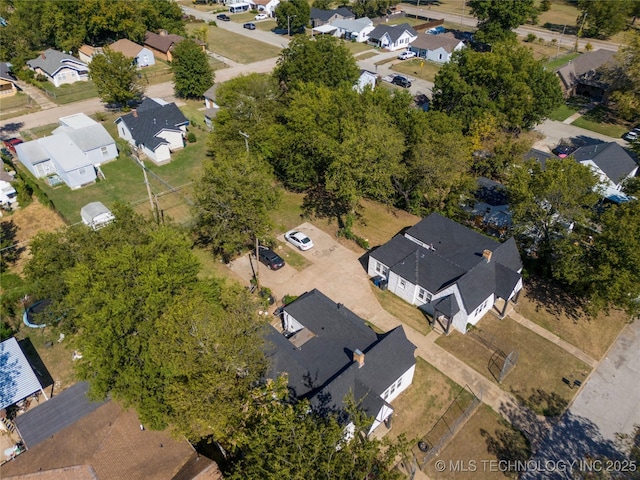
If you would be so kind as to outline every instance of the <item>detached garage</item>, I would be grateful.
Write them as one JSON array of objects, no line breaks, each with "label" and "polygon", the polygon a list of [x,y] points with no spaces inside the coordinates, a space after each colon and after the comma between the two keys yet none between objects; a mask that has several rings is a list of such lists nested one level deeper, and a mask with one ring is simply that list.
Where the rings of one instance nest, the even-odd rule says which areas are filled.
[{"label": "detached garage", "polygon": [[97,230],[110,224],[115,218],[111,211],[106,206],[100,202],[92,202],[81,208],[81,217],[84,224],[95,230]]}]

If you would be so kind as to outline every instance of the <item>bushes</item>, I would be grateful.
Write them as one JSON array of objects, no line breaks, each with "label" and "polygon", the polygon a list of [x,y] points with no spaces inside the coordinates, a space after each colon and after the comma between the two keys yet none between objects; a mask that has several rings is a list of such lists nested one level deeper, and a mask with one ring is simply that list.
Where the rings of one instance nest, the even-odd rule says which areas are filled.
[{"label": "bushes", "polygon": [[187,136],[187,139],[188,143],[195,143],[196,141],[196,137],[195,133],[191,132],[189,132]]},{"label": "bushes", "polygon": [[524,41],[530,43],[535,41],[537,37],[536,36],[535,34],[531,33],[529,33],[526,37]]}]

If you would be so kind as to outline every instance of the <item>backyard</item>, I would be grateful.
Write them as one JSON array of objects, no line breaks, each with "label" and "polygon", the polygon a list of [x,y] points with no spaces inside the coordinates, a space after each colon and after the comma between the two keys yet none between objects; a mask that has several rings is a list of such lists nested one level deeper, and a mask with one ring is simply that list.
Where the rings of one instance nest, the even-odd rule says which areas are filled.
[{"label": "backyard", "polygon": [[[209,50],[231,60],[242,64],[246,64],[277,57],[280,53],[280,49],[272,45],[267,44],[243,35],[238,34],[213,26],[208,26],[207,36],[206,40]],[[202,25],[191,24],[186,26],[188,32]]]}]

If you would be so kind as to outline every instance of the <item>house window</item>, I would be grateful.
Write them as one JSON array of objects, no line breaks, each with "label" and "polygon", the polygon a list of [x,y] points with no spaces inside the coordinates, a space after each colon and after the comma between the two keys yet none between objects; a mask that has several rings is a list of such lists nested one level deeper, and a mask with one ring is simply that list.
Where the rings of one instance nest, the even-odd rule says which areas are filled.
[{"label": "house window", "polygon": [[406,285],[406,281],[404,279],[400,279],[398,284],[399,288],[404,289],[405,289]]},{"label": "house window", "polygon": [[108,156],[108,147],[104,146],[102,147],[101,148],[101,153],[103,157]]},{"label": "house window", "polygon": [[386,400],[388,398],[389,394],[388,390],[387,392],[386,390],[383,395],[383,399]]},{"label": "house window", "polygon": [[432,294],[424,289],[423,288],[419,288],[418,293],[418,298],[422,301],[426,303],[427,303],[431,302],[432,296]]},{"label": "house window", "polygon": [[443,56],[440,52],[439,57],[439,59],[442,60]]},{"label": "house window", "polygon": [[66,80],[66,73],[64,72],[60,72],[58,76],[60,80]]},{"label": "house window", "polygon": [[386,278],[388,272],[388,268],[383,264],[379,262],[376,262],[376,264],[375,271]]}]

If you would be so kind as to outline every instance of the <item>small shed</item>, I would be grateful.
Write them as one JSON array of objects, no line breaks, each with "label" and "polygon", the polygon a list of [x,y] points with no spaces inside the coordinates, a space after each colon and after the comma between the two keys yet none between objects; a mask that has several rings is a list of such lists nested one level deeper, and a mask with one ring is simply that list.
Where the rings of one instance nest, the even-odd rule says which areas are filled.
[{"label": "small shed", "polygon": [[46,397],[41,385],[24,353],[21,348],[16,339],[12,337],[0,343],[0,410],[4,409],[30,396],[39,391]]},{"label": "small shed", "polygon": [[81,215],[83,223],[95,230],[97,230],[111,223],[115,218],[111,211],[106,206],[100,202],[92,202],[81,208]]}]

